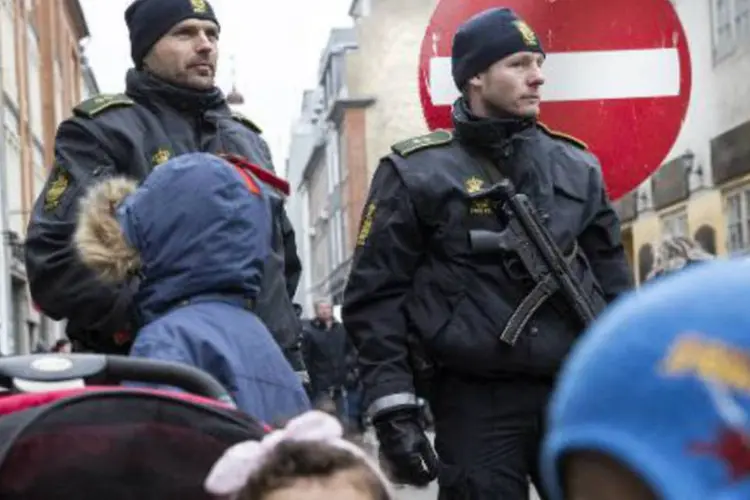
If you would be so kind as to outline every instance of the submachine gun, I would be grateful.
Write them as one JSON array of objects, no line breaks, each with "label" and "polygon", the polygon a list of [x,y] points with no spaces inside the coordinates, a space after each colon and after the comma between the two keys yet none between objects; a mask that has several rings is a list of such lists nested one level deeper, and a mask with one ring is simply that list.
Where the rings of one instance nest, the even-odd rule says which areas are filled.
[{"label": "submachine gun", "polygon": [[[585,328],[594,320],[597,310],[588,294],[584,290],[579,280],[574,275],[568,262],[546,228],[540,221],[538,214],[526,195],[516,191],[512,183],[507,179],[503,179],[487,189],[471,194],[470,198],[477,200],[487,200],[501,211],[497,214],[507,220],[507,226],[503,231],[471,230],[469,234],[471,249],[477,253],[507,253],[516,255],[535,284],[513,313],[501,333],[500,338],[505,344],[514,345],[527,323],[542,304],[557,292],[561,292]],[[574,258],[577,250],[577,244],[571,253]]]}]

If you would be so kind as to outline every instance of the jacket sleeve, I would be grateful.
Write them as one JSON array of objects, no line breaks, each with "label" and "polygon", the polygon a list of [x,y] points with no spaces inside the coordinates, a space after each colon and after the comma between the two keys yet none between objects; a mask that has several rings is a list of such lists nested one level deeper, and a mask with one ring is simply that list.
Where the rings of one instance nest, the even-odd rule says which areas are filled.
[{"label": "jacket sleeve", "polygon": [[290,299],[293,299],[296,293],[302,273],[302,265],[298,253],[295,237],[295,231],[284,209],[282,223],[282,237],[284,249],[284,272],[286,280],[287,291]]},{"label": "jacket sleeve", "polygon": [[[295,239],[295,234],[294,229],[289,219],[285,208],[281,208],[281,231],[284,259],[284,273],[288,295],[291,300],[295,296],[302,272],[302,265],[299,257]],[[273,161],[270,149],[266,141],[256,134],[255,137],[261,162],[267,169],[274,173],[276,172]]]},{"label": "jacket sleeve", "polygon": [[578,240],[593,269],[594,274],[602,288],[607,302],[612,302],[621,294],[632,288],[632,273],[625,254],[621,239],[621,228],[619,219],[607,195],[600,169],[594,169],[593,174],[591,201],[594,205],[594,215],[591,221],[584,229]]},{"label": "jacket sleeve", "polygon": [[78,203],[86,189],[96,180],[116,172],[114,160],[89,130],[79,120],[73,119],[62,123],[58,130],[55,142],[55,163],[45,186],[35,204],[29,223],[25,248],[26,265],[32,298],[44,313],[56,320],[68,319],[68,332],[101,332],[112,334],[127,328],[131,292],[127,286],[116,287],[103,285],[79,259],[72,240],[76,225]]},{"label": "jacket sleeve", "polygon": [[365,205],[342,309],[343,323],[358,352],[359,369],[364,387],[364,406],[371,415],[404,406],[416,404],[412,372],[408,362],[407,331],[404,302],[412,287],[414,273],[423,255],[424,243],[420,233],[421,228],[408,190],[391,162],[385,159],[380,165],[373,179],[368,201]]}]

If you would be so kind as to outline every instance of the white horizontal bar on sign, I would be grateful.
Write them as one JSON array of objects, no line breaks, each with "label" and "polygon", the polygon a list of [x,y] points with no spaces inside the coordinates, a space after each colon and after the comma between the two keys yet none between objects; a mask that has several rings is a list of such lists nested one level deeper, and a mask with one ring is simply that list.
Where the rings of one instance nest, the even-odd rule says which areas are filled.
[{"label": "white horizontal bar on sign", "polygon": [[[679,54],[675,48],[614,51],[591,51],[548,54],[543,70],[546,82],[542,89],[542,100],[546,102],[658,97],[680,95],[680,73]],[[459,94],[452,79],[450,57],[437,57],[430,60],[430,88],[433,105],[439,106],[452,104]]]}]

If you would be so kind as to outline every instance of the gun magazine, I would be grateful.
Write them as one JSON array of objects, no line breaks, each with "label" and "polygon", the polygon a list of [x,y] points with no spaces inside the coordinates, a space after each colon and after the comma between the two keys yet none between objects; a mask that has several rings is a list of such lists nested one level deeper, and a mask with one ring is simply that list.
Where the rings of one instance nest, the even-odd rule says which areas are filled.
[{"label": "gun magazine", "polygon": [[529,294],[527,294],[514,311],[505,326],[499,338],[503,342],[511,346],[515,345],[523,330],[536,312],[545,302],[550,297],[557,291],[556,282],[552,276],[548,275],[536,284]]}]

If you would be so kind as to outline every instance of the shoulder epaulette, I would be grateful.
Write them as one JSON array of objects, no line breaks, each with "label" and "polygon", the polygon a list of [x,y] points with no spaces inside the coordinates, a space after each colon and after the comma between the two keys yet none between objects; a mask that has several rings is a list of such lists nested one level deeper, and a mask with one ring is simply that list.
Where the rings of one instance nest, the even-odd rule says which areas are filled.
[{"label": "shoulder epaulette", "polygon": [[453,139],[453,135],[451,131],[440,129],[424,135],[413,137],[397,143],[391,146],[392,151],[400,156],[405,157],[415,152],[425,149],[450,143]]},{"label": "shoulder epaulette", "polygon": [[579,148],[584,150],[588,150],[588,145],[584,142],[568,134],[555,130],[551,129],[547,126],[541,122],[537,122],[538,127],[550,137],[563,140]]},{"label": "shoulder epaulette", "polygon": [[121,107],[127,107],[136,104],[131,98],[124,94],[101,94],[88,99],[78,104],[74,109],[75,114],[88,118],[92,118],[106,110]]},{"label": "shoulder epaulette", "polygon": [[263,130],[254,123],[254,122],[242,114],[233,110],[231,115],[234,120],[244,125],[251,130],[257,134],[261,134]]}]

